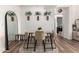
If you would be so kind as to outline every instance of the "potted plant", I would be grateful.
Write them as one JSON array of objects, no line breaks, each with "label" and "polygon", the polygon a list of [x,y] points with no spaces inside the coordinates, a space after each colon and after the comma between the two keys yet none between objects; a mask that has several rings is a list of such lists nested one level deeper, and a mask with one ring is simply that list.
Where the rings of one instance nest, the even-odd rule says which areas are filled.
[{"label": "potted plant", "polygon": [[11,21],[14,21],[14,17],[16,14],[14,12],[10,11],[9,10],[8,14],[11,18]]},{"label": "potted plant", "polygon": [[41,13],[37,11],[35,14],[36,14],[37,18],[38,22],[39,20],[39,15],[41,15]]},{"label": "potted plant", "polygon": [[38,30],[42,30],[42,28],[40,27],[38,27]]},{"label": "potted plant", "polygon": [[33,14],[29,11],[24,14],[27,16],[27,20],[29,21],[30,20],[30,16]]},{"label": "potted plant", "polygon": [[47,12],[47,11],[43,14],[46,16],[46,20],[49,20],[49,16],[51,13],[52,12]]}]

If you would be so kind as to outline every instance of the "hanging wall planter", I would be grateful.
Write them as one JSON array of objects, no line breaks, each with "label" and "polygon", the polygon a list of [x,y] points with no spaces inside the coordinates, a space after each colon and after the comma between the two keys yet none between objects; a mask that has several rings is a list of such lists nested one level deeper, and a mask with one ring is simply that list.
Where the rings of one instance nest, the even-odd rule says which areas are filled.
[{"label": "hanging wall planter", "polygon": [[13,22],[14,21],[14,17],[11,17],[11,21]]},{"label": "hanging wall planter", "polygon": [[39,21],[39,15],[41,15],[41,13],[37,11],[35,14],[37,17],[37,21]]},{"label": "hanging wall planter", "polygon": [[29,11],[30,12],[26,12],[25,14],[27,17],[28,22],[30,20],[30,16],[33,14]]},{"label": "hanging wall planter", "polygon": [[47,10],[44,14],[45,17],[46,15],[46,20],[48,21],[49,20],[49,16],[51,13],[52,12],[47,12]]},{"label": "hanging wall planter", "polygon": [[11,11],[7,13],[9,14],[8,15],[11,17],[11,21],[14,22],[14,19],[15,13]]}]

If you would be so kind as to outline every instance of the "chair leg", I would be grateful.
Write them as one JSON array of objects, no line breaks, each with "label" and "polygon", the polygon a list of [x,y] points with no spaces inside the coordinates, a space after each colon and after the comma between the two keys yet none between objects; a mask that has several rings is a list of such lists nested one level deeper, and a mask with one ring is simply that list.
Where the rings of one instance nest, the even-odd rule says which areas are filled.
[{"label": "chair leg", "polygon": [[53,49],[52,39],[50,39],[51,41],[51,48]]},{"label": "chair leg", "polygon": [[23,46],[25,49],[25,39],[23,43],[24,43],[24,46]]},{"label": "chair leg", "polygon": [[56,46],[55,39],[53,43],[55,44],[54,50],[55,48],[56,50]]},{"label": "chair leg", "polygon": [[43,40],[44,52],[46,51],[45,46],[45,41]]},{"label": "chair leg", "polygon": [[30,35],[29,39],[30,37],[30,42],[32,42],[32,37]]},{"label": "chair leg", "polygon": [[34,51],[36,51],[36,48],[37,40],[35,40],[34,45]]},{"label": "chair leg", "polygon": [[49,43],[49,39],[48,37],[48,41]]},{"label": "chair leg", "polygon": [[26,44],[27,41],[26,40],[28,39],[24,39],[24,49]]},{"label": "chair leg", "polygon": [[29,37],[27,40],[27,48],[28,50],[29,41]]}]

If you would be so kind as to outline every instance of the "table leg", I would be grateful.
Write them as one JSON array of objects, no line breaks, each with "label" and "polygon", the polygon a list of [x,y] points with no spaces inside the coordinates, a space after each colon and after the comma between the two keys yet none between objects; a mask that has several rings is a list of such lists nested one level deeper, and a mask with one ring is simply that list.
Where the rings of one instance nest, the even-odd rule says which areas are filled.
[{"label": "table leg", "polygon": [[34,51],[36,51],[36,48],[37,40],[35,40],[34,47]]},{"label": "table leg", "polygon": [[29,38],[28,36],[27,43],[27,50],[28,48],[29,42]]},{"label": "table leg", "polygon": [[42,44],[43,42],[44,52],[46,51],[45,46],[45,41],[43,39]]},{"label": "table leg", "polygon": [[50,37],[51,46],[52,50],[53,48],[52,42],[53,43],[51,38]]}]

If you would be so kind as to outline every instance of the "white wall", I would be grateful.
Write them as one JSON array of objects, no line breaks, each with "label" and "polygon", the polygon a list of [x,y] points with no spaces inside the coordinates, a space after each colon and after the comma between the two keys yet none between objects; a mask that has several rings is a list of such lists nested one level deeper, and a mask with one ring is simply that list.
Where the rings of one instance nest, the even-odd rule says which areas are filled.
[{"label": "white wall", "polygon": [[[21,28],[22,26],[21,30],[22,28],[22,33],[24,33],[28,31],[36,31],[38,27],[42,26],[40,27],[42,27],[44,31],[52,31],[54,28],[54,8],[53,10],[54,7],[49,8],[51,7],[48,7],[44,6],[46,7],[42,6],[22,6],[22,15],[23,17],[21,21]],[[45,15],[44,17],[44,13],[46,10],[50,10],[52,12],[52,16],[51,14],[49,21],[47,21]],[[32,16],[29,18],[31,18],[30,21],[27,21],[27,16],[25,16],[25,12],[27,12],[30,11],[32,12]],[[39,11],[43,14],[41,15],[40,16],[40,20],[38,21],[37,22],[35,12],[37,11]]]},{"label": "white wall", "polygon": [[69,19],[68,23],[69,22],[68,28],[69,28],[68,32],[68,36],[71,40],[72,38],[72,24],[74,24],[75,20],[75,19],[79,19],[79,5],[72,5],[74,6],[70,6],[69,9]]},{"label": "white wall", "polygon": [[[19,21],[19,24],[20,24],[20,20],[21,18],[20,18],[20,7],[15,5],[15,6],[5,6],[4,4],[3,6],[0,6],[0,52],[3,52],[5,50],[5,14],[8,10],[14,11],[16,14]],[[19,33],[20,33],[20,30]],[[20,25],[19,25],[20,26]],[[20,27],[19,28],[20,28]],[[14,29],[14,28],[13,28]]]},{"label": "white wall", "polygon": [[70,11],[71,13],[72,22],[74,25],[74,21],[77,19],[79,19],[79,5],[76,5],[72,6]]},{"label": "white wall", "polygon": [[[11,20],[11,16],[8,16],[7,14],[7,21],[8,19],[7,23],[8,33],[8,40],[10,41],[15,40],[15,34],[18,34],[18,20],[16,14],[14,17],[14,21]],[[13,28],[14,28],[14,29],[13,30]]]},{"label": "white wall", "polygon": [[69,8],[68,7],[64,7],[63,10],[63,37],[68,39],[72,39],[70,38],[69,29],[70,29],[69,26],[70,22],[69,21]]}]

